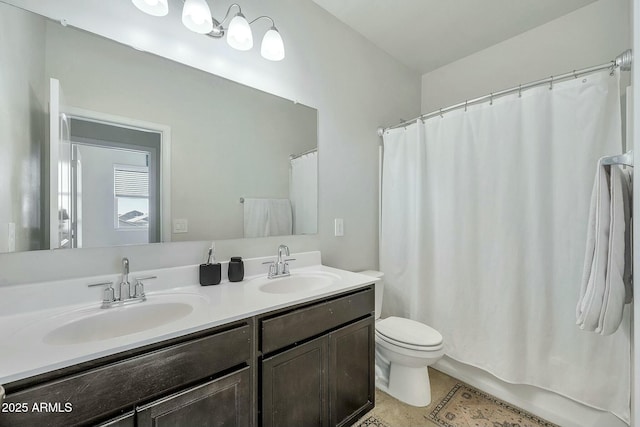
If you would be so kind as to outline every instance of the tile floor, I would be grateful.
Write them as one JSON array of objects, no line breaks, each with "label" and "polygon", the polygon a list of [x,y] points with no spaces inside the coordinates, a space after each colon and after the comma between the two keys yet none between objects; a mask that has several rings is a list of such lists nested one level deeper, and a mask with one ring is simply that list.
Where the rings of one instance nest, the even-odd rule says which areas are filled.
[{"label": "tile floor", "polygon": [[[355,426],[378,426],[378,422],[382,422],[381,427],[437,427],[438,425],[429,419],[428,416],[456,384],[460,381],[430,367],[429,372],[431,384],[432,400],[429,406],[420,408],[408,405],[403,403],[376,388],[376,407],[362,418]],[[375,418],[377,423],[371,424],[363,421],[368,419],[372,414]]]},{"label": "tile floor", "polygon": [[435,407],[459,381],[435,369],[429,368],[429,373],[431,384],[432,398],[431,404],[425,408],[420,408],[405,404],[377,389],[376,390],[376,407],[363,418],[373,415],[382,422],[391,427],[433,427],[438,425],[428,419],[428,415]]}]

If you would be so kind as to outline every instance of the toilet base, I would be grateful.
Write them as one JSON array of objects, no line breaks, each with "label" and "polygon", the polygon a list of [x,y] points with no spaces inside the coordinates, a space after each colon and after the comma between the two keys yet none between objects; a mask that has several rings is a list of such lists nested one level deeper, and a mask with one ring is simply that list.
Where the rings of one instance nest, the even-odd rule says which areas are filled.
[{"label": "toilet base", "polygon": [[407,404],[418,407],[428,406],[431,402],[431,392],[430,381],[427,367],[409,367],[391,363],[390,367],[388,387],[381,381],[376,384],[377,387],[395,398]]}]

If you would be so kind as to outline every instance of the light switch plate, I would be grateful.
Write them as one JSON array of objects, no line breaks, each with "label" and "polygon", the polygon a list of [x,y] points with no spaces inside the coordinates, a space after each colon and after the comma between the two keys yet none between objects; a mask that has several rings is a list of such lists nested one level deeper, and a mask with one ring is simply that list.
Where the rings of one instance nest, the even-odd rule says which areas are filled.
[{"label": "light switch plate", "polygon": [[334,235],[338,237],[343,236],[344,236],[344,222],[342,218],[335,218],[334,223],[335,232]]},{"label": "light switch plate", "polygon": [[186,219],[174,219],[173,222],[173,233],[187,233],[188,231],[188,220]]}]

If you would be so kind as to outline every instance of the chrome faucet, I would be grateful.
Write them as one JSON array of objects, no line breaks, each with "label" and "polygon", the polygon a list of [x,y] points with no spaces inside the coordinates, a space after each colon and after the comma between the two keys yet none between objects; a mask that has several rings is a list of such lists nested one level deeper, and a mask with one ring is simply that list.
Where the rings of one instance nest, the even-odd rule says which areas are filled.
[{"label": "chrome faucet", "polygon": [[290,256],[290,251],[287,245],[281,244],[278,248],[277,262],[271,261],[262,263],[265,264],[270,264],[269,268],[268,277],[270,279],[278,277],[282,277],[289,276],[290,274],[288,261],[294,261],[294,258],[290,258],[284,259],[284,256]]},{"label": "chrome faucet", "polygon": [[108,308],[137,302],[141,302],[146,300],[143,281],[156,278],[156,276],[151,276],[135,278],[135,286],[132,287],[129,281],[129,260],[125,256],[122,261],[123,272],[122,273],[122,280],[119,286],[119,295],[116,297],[112,281],[97,283],[88,285],[89,287],[100,286],[107,286],[104,291],[104,295],[101,308]]},{"label": "chrome faucet", "polygon": [[120,291],[119,298],[122,302],[123,300],[131,298],[131,285],[129,281],[129,261],[127,257],[123,257],[122,262],[122,269],[123,267],[122,276],[122,280],[120,284]]}]

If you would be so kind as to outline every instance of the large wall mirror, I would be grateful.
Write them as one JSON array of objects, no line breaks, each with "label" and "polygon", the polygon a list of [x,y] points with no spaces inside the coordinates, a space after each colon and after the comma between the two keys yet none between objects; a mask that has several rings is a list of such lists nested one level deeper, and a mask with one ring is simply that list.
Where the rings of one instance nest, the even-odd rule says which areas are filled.
[{"label": "large wall mirror", "polygon": [[211,240],[280,235],[317,233],[317,111],[312,108],[155,56],[0,2],[0,60],[3,65],[0,86],[0,252],[21,251],[65,247],[93,247],[173,241]]}]

